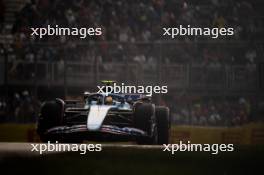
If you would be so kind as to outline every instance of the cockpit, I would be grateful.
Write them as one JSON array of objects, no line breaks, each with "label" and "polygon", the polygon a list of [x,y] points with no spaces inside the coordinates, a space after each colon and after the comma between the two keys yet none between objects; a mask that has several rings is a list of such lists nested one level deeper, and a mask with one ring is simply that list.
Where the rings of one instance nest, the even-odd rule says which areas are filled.
[{"label": "cockpit", "polygon": [[125,98],[119,95],[115,94],[110,94],[106,95],[100,94],[92,94],[88,96],[87,96],[85,100],[86,105],[90,106],[91,105],[108,105],[121,107],[124,106],[130,106],[125,100]]}]

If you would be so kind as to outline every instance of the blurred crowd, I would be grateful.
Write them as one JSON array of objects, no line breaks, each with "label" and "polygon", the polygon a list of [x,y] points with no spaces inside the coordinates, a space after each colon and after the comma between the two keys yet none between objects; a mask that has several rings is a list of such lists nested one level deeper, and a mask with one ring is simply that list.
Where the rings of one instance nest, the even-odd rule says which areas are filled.
[{"label": "blurred crowd", "polygon": [[[263,18],[260,0],[253,1],[235,0],[221,1],[223,0],[207,0],[202,2],[193,0],[135,0],[131,1],[121,0],[94,0],[90,1],[78,0],[67,1],[59,0],[30,0],[24,6],[16,15],[16,20],[13,26],[12,33],[14,37],[13,44],[7,48],[14,59],[29,61],[37,60],[58,61],[66,60],[65,54],[70,61],[83,61],[90,62],[96,59],[104,63],[113,62],[145,63],[156,64],[159,55],[161,55],[163,64],[180,63],[192,63],[218,67],[224,64],[239,64],[254,65],[263,55],[263,44],[258,44],[257,41],[263,41]],[[163,32],[161,27],[176,27],[181,24],[199,27],[233,27],[235,30],[235,36],[215,39],[200,37],[192,37],[186,36],[177,38],[172,41],[162,36]],[[30,35],[31,32],[30,27],[44,27],[48,25],[58,25],[62,27],[103,27],[103,35],[99,37],[87,37],[85,40],[78,37],[53,36],[40,39]],[[162,46],[156,43],[156,42],[163,42]]]},{"label": "blurred crowd", "polygon": [[186,102],[182,101],[178,103],[176,102],[172,107],[172,122],[175,124],[197,125],[200,126],[237,126],[248,123],[253,120],[252,115],[253,109],[251,102],[242,97],[240,98],[226,99],[207,97],[208,98],[195,99],[197,100]]},{"label": "blurred crowd", "polygon": [[19,93],[14,93],[13,96],[8,97],[6,96],[0,96],[0,122],[10,122],[25,123],[29,123],[36,122],[40,107],[41,104],[39,100],[30,94],[29,95],[29,91],[26,90]]},{"label": "blurred crowd", "polygon": [[3,1],[4,0],[0,0],[0,33],[1,35],[4,24],[4,21],[5,17],[4,19],[5,11],[5,5]]},{"label": "blurred crowd", "polygon": [[[166,26],[171,27],[181,25],[179,24],[204,27],[234,27],[236,32],[236,39],[245,39],[254,40],[263,38],[263,33],[261,29],[263,28],[263,20],[261,20],[262,9],[259,5],[262,1],[256,0],[252,2],[241,0],[230,0],[226,1],[220,0],[206,0],[202,2],[193,0],[136,0],[132,1],[120,0],[93,0],[91,1],[77,0],[68,1],[58,0],[53,1],[49,0],[32,0],[25,4],[25,5],[17,15],[17,22],[14,24],[13,33],[24,34],[23,39],[29,37],[28,32],[31,32],[28,26],[35,27],[44,27],[48,25],[58,25],[64,27],[102,27],[104,32],[102,37],[96,39],[102,41],[118,41],[122,42],[151,41],[159,40],[161,37],[161,28]],[[61,37],[59,38],[50,37],[46,40],[65,42],[66,38]]]},{"label": "blurred crowd", "polygon": [[[27,2],[17,13],[11,32],[12,42],[0,44],[0,60],[7,55],[8,61],[8,75],[10,79],[25,80],[42,79],[39,77],[47,77],[53,68],[51,63],[56,63],[57,73],[62,80],[65,69],[66,61],[82,63],[87,62],[94,66],[100,64],[97,69],[101,72],[115,72],[120,76],[123,70],[112,68],[110,63],[136,64],[140,71],[146,68],[152,75],[156,73],[157,65],[188,64],[193,66],[198,65],[203,72],[204,78],[195,80],[208,83],[211,79],[215,80],[218,75],[219,70],[229,72],[224,68],[234,65],[243,65],[252,76],[256,74],[256,64],[260,62],[264,55],[264,48],[263,41],[264,37],[263,8],[264,3],[260,0],[249,1],[245,0],[205,0],[201,1],[193,0],[87,0],[24,0]],[[171,105],[173,112],[173,119],[175,123],[199,125],[227,126],[238,125],[249,122],[253,104],[247,99],[241,97],[231,100],[207,99],[191,100],[183,104],[177,101],[176,105]],[[14,93],[12,97],[4,98],[0,96],[0,111],[1,121],[10,121],[14,120],[19,122],[34,121],[40,105],[39,100],[26,91],[19,93]],[[162,27],[176,27],[180,25],[190,25],[194,27],[234,27],[235,35],[231,37],[220,37],[216,39],[204,37],[183,36],[172,40],[163,36]],[[58,25],[62,27],[100,27],[104,30],[101,37],[88,37],[84,39],[77,37],[54,36],[41,39],[31,35],[30,27],[47,27],[47,25]],[[7,35],[4,25],[5,3],[0,0],[0,35]],[[242,78],[237,81],[251,81],[242,73],[237,76]],[[68,66],[69,74],[80,69]],[[129,72],[133,77],[138,77],[138,73]],[[36,65],[38,61],[44,61],[44,64]],[[178,70],[174,70],[173,74],[177,74]],[[192,75],[198,74],[193,70]],[[169,104],[174,104],[174,100]],[[168,70],[165,74],[169,75]]]}]

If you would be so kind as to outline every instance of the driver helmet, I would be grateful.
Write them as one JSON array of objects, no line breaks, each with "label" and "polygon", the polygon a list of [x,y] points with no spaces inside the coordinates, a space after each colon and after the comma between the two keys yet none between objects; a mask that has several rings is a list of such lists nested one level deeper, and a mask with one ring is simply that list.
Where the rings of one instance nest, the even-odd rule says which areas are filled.
[{"label": "driver helmet", "polygon": [[105,99],[105,104],[110,105],[113,103],[113,98],[111,96],[107,96]]}]

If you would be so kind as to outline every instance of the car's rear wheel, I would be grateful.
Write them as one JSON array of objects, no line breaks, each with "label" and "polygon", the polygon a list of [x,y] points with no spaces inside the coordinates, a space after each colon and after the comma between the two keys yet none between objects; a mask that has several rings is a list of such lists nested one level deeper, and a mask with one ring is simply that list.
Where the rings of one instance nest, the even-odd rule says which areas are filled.
[{"label": "car's rear wheel", "polygon": [[169,109],[167,107],[159,106],[155,108],[155,110],[157,122],[158,141],[158,144],[167,144],[169,143],[170,135],[170,120]]},{"label": "car's rear wheel", "polygon": [[40,115],[38,119],[37,129],[37,133],[39,134],[41,141],[45,142],[49,141],[54,142],[55,140],[58,141],[59,139],[54,137],[54,138],[47,135],[45,133],[47,130],[53,127],[62,125],[63,124],[64,110],[64,105],[62,100],[56,99],[57,100],[49,101],[45,102],[42,107],[41,110]]},{"label": "car's rear wheel", "polygon": [[139,103],[135,105],[134,117],[134,121],[135,127],[144,131],[147,133],[148,137],[141,137],[137,139],[137,143],[140,144],[156,144],[157,142],[157,131],[155,117],[155,110],[154,106],[150,103]]}]

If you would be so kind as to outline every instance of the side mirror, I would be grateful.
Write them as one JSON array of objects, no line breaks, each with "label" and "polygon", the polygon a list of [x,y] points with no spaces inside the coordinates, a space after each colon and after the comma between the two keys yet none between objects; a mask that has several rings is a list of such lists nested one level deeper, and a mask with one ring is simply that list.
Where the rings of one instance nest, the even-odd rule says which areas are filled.
[{"label": "side mirror", "polygon": [[84,91],[83,97],[85,101],[88,97],[89,97],[91,93],[86,91],[85,93]]}]

